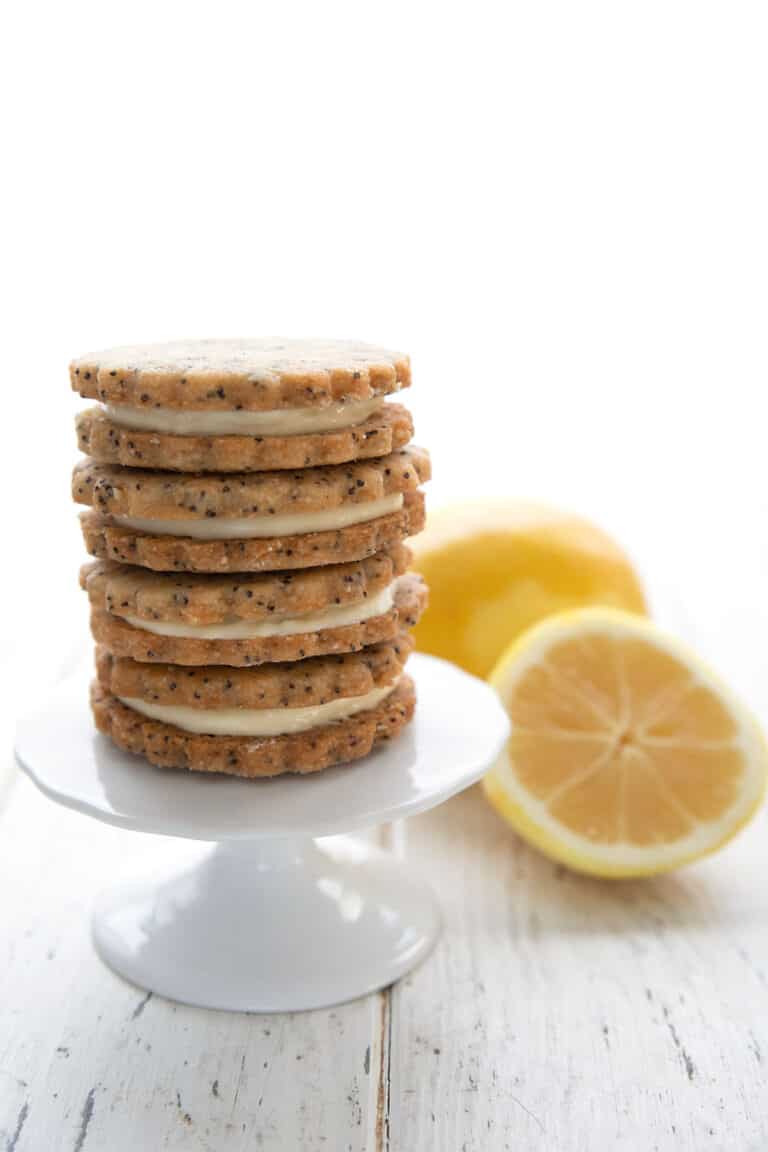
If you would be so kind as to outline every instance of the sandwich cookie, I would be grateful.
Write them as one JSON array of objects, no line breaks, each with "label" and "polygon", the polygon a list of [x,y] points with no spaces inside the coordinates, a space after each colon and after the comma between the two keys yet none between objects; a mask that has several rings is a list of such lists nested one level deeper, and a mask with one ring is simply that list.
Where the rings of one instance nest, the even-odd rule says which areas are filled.
[{"label": "sandwich cookie", "polygon": [[[413,436],[413,424],[409,412],[400,404],[386,404],[358,424],[333,430],[285,435],[244,435],[242,429],[223,435],[184,435],[134,427],[122,417],[115,419],[99,408],[90,408],[76,416],[76,429],[79,449],[96,461],[131,467],[193,472],[202,471],[240,472],[299,468],[343,463],[386,455],[405,446]],[[231,427],[236,428],[239,422],[233,419]]]},{"label": "sandwich cookie", "polygon": [[319,466],[385,455],[407,444],[413,433],[411,417],[401,405],[384,405],[385,398],[410,384],[409,358],[398,353],[354,342],[245,340],[241,341],[195,341],[153,346],[120,348],[79,359],[70,366],[71,385],[84,397],[101,400],[106,408],[89,410],[76,417],[80,449],[102,462],[135,467],[195,471],[240,471]]},{"label": "sandwich cookie", "polygon": [[429,455],[422,449],[412,446],[376,460],[302,470],[253,473],[176,474],[129,469],[83,460],[75,469],[72,482],[73,498],[93,509],[81,519],[87,548],[94,555],[165,571],[182,570],[215,572],[272,570],[338,563],[358,559],[389,547],[419,530],[423,523],[423,498],[417,487],[430,477]]},{"label": "sandwich cookie", "polygon": [[185,668],[168,664],[144,664],[114,656],[101,646],[96,648],[96,681],[92,690],[92,705],[97,726],[127,751],[140,753],[159,766],[247,776],[270,776],[285,772],[309,773],[366,755],[378,743],[392,738],[413,715],[414,687],[403,671],[413,643],[405,633],[393,642],[373,646],[361,652],[247,669],[211,667]]},{"label": "sandwich cookie", "polygon": [[406,571],[410,553],[403,545],[358,562],[275,574],[218,576],[157,574],[135,567],[98,562],[83,566],[80,584],[87,590],[91,606],[91,627],[95,640],[116,655],[150,663],[167,662],[184,665],[222,664],[239,668],[274,661],[295,661],[324,654],[352,651],[393,638],[416,623],[426,606],[427,592],[422,578]]}]

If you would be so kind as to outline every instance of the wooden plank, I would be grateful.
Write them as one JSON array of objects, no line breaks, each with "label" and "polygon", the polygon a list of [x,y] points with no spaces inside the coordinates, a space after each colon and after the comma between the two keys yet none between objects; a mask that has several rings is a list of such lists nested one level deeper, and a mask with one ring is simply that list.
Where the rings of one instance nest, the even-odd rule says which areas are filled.
[{"label": "wooden plank", "polygon": [[281,1016],[217,1013],[184,1007],[144,993],[114,976],[94,955],[89,939],[88,912],[93,895],[116,877],[135,873],[179,846],[175,842],[118,831],[53,806],[21,779],[14,790],[0,828],[0,875],[4,876],[2,949],[0,965],[0,1147],[16,1152],[160,1149],[190,1148],[226,1152],[253,1149],[327,1149],[363,1152],[375,1146],[382,1009],[379,996],[329,1011]]},{"label": "wooden plank", "polygon": [[393,991],[387,1147],[396,1152],[494,1152],[506,1149],[569,1152],[604,1150],[756,1149],[768,1147],[768,1012],[768,892],[762,878],[766,870],[765,820],[758,821],[723,855],[673,876],[650,881],[606,883],[571,875],[524,847],[487,806],[478,788],[408,823],[408,856],[440,893],[446,932],[435,956]]},{"label": "wooden plank", "polygon": [[338,1149],[403,1152],[520,1150],[762,1148],[768,1139],[765,1070],[768,1051],[768,896],[760,882],[765,866],[765,821],[758,821],[722,856],[672,877],[647,882],[606,884],[572,876],[522,847],[488,808],[477,789],[387,835],[388,846],[407,855],[438,889],[447,931],[432,958],[392,992],[330,1012],[275,1017],[206,1013],[147,996],[114,977],[94,956],[88,936],[88,906],[95,891],[122,873],[130,875],[178,846],[158,838],[122,833],[54,807],[22,780],[16,787],[0,832],[4,925],[0,972],[0,1147],[19,1152],[99,1148]]}]

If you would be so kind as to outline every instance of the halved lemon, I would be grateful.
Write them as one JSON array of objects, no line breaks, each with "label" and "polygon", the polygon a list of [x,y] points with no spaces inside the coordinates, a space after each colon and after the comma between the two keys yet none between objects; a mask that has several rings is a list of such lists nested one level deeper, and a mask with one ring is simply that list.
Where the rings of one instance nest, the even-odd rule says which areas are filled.
[{"label": "halved lemon", "polygon": [[526,632],[500,659],[490,677],[510,712],[512,731],[508,746],[483,783],[492,804],[519,834],[549,856],[576,870],[607,877],[627,877],[665,872],[714,851],[732,837],[754,814],[763,797],[768,769],[768,753],[761,731],[749,712],[697,657],[641,617],[612,609],[590,608],[553,616]]}]

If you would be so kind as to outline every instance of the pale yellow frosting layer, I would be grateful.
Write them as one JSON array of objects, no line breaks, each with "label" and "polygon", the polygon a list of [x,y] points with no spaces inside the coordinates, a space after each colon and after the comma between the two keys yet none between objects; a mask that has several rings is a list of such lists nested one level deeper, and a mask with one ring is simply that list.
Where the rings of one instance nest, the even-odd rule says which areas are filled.
[{"label": "pale yellow frosting layer", "polygon": [[203,519],[155,519],[114,515],[111,520],[116,524],[144,534],[177,536],[209,540],[223,540],[287,536],[339,529],[374,519],[399,510],[403,504],[403,493],[395,493],[377,500],[351,504],[310,513],[265,515],[258,515],[246,518],[228,519],[215,517]]},{"label": "pale yellow frosting layer", "polygon": [[380,396],[365,400],[311,407],[263,411],[193,411],[158,408],[143,409],[119,405],[106,405],[106,414],[112,422],[127,428],[176,435],[219,436],[233,435],[284,436],[318,433],[354,426],[363,422],[380,410],[384,402]]},{"label": "pale yellow frosting layer", "polygon": [[324,704],[306,707],[271,709],[224,709],[210,710],[152,703],[136,698],[119,698],[123,704],[151,719],[163,722],[196,734],[254,737],[270,737],[298,733],[347,718],[376,706],[394,690],[396,684],[390,684],[361,696],[335,699]]},{"label": "pale yellow frosting layer", "polygon": [[392,605],[396,581],[391,584],[376,595],[354,604],[330,607],[320,611],[283,619],[256,621],[238,619],[207,625],[194,625],[143,619],[130,615],[123,617],[129,624],[155,634],[164,636],[210,640],[227,640],[252,639],[299,634],[358,624],[389,611]]}]

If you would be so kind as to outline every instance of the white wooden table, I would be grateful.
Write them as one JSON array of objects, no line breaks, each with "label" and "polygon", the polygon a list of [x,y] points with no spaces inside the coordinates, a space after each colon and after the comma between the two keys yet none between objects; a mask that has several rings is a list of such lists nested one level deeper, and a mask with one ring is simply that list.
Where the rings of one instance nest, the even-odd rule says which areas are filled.
[{"label": "white wooden table", "polygon": [[89,945],[88,911],[94,894],[117,875],[130,875],[178,845],[105,827],[48,803],[21,778],[9,789],[0,834],[3,921],[0,936],[0,1146],[6,1152],[153,1152],[164,1149],[366,1152],[455,1152],[710,1149],[758,1152],[768,1147],[768,894],[764,821],[758,821],[726,853],[675,876],[648,882],[602,883],[573,876],[524,848],[489,809],[477,789],[382,835],[431,880],[443,904],[446,931],[435,953],[411,978],[388,991],[334,1010],[287,1016],[219,1014],[176,1005],[128,986],[100,964]]}]

